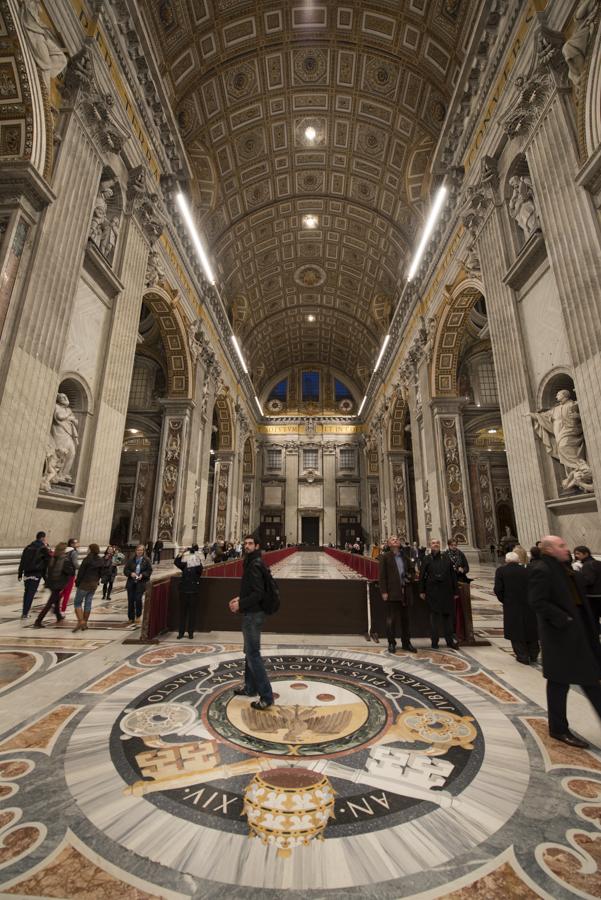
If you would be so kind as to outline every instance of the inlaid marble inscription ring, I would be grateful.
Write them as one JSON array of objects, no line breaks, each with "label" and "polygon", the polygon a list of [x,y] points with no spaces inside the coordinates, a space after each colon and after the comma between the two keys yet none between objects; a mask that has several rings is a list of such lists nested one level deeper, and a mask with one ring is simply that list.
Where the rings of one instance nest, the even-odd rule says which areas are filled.
[{"label": "inlaid marble inscription ring", "polygon": [[[518,809],[529,783],[528,753],[517,730],[504,713],[464,681],[412,659],[390,660],[375,654],[342,651],[324,655],[322,647],[274,649],[266,661],[277,697],[276,707],[260,719],[252,713],[248,702],[232,694],[244,669],[240,651],[215,653],[152,669],[100,701],[75,728],[65,755],[66,782],[82,814],[115,843],[159,864],[212,881],[281,890],[291,879],[297,889],[337,889],[399,878],[441,865],[478,846],[505,825]],[[288,858],[278,857],[276,847],[250,835],[243,799],[251,783],[270,783],[271,774],[279,767],[301,767],[323,777],[335,792],[335,810],[317,837],[293,848]],[[299,809],[298,828],[308,814]]]}]

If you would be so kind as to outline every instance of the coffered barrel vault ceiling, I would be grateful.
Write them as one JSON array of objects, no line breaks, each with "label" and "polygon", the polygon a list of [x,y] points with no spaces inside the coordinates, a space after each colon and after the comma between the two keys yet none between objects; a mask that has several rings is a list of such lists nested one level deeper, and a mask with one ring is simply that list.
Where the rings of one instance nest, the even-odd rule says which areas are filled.
[{"label": "coffered barrel vault ceiling", "polygon": [[[198,224],[217,266],[225,300],[258,391],[274,375],[292,365],[317,363],[338,368],[362,388],[366,385],[390,318],[393,300],[429,201],[429,164],[461,66],[471,25],[480,3],[463,0],[382,0],[378,3],[246,2],[239,0],[166,0],[142,4],[194,173],[190,191]],[[302,222],[307,213],[318,217],[318,226],[310,231]],[[309,125],[317,132],[312,142],[304,134]]]}]

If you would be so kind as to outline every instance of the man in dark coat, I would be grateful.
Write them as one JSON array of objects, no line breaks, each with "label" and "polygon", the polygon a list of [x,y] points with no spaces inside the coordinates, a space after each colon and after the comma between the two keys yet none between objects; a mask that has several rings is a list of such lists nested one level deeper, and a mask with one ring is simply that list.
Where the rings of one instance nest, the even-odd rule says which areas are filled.
[{"label": "man in dark coat", "polygon": [[260,651],[261,628],[265,617],[263,602],[266,594],[264,568],[261,558],[261,550],[253,535],[249,535],[244,538],[243,547],[244,556],[240,595],[229,601],[229,608],[232,613],[242,613],[242,629],[244,641],[245,667],[245,684],[234,690],[234,694],[244,696],[255,696],[259,693],[259,700],[250,703],[255,710],[266,710],[274,704],[272,687],[266,672]]},{"label": "man in dark coat", "polygon": [[441,630],[449,648],[457,650],[459,646],[455,638],[453,625],[454,615],[454,599],[457,589],[457,578],[454,567],[447,553],[441,554],[441,545],[439,540],[432,540],[430,544],[431,554],[425,558],[421,571],[420,592],[420,597],[427,600],[430,611],[431,635],[432,648],[437,650]]},{"label": "man in dark coat", "polygon": [[180,581],[180,614],[178,640],[183,638],[187,625],[189,638],[193,639],[195,613],[200,594],[201,579],[203,568],[198,545],[194,544],[187,550],[179,554],[174,560],[174,565],[181,570],[182,574]]},{"label": "man in dark coat", "polygon": [[570,732],[566,713],[567,695],[571,684],[579,684],[601,719],[601,650],[588,604],[578,576],[567,564],[571,553],[564,540],[558,536],[548,535],[540,541],[541,558],[531,564],[529,579],[529,601],[537,614],[543,661],[543,673],[547,681],[548,720],[550,737],[575,747],[586,748],[588,744]]},{"label": "man in dark coat", "polygon": [[148,582],[152,573],[152,566],[150,561],[144,554],[144,545],[139,544],[135,550],[135,555],[128,560],[124,567],[124,574],[127,579],[126,586],[128,601],[128,624],[134,624],[134,616],[136,624],[139,624],[142,616],[143,598]]},{"label": "man in dark coat", "polygon": [[598,632],[601,632],[601,561],[593,557],[589,548],[585,546],[581,545],[574,548],[574,556],[577,561],[581,563],[581,569],[582,581],[584,585],[585,593],[595,620]]},{"label": "man in dark coat", "polygon": [[381,556],[379,564],[379,585],[382,598],[386,605],[386,631],[388,642],[388,650],[392,653],[396,653],[396,619],[400,618],[401,640],[402,649],[412,652],[417,652],[410,639],[410,626],[409,609],[411,604],[410,583],[414,578],[414,564],[410,555],[409,549],[401,548],[401,542],[397,535],[391,535],[388,540],[389,550]]},{"label": "man in dark coat", "polygon": [[472,580],[467,577],[469,570],[469,563],[464,553],[458,547],[456,540],[448,540],[448,555],[454,567],[459,582],[469,583]]},{"label": "man in dark coat", "polygon": [[51,555],[49,549],[45,531],[39,531],[36,535],[36,539],[23,549],[18,569],[18,581],[24,580],[24,591],[22,613],[21,618],[28,618],[33,601],[41,580],[45,576]]},{"label": "man in dark coat", "polygon": [[536,616],[528,601],[529,569],[521,565],[517,553],[511,552],[505,555],[506,564],[497,568],[495,575],[494,590],[496,596],[503,606],[504,637],[510,641],[518,662],[528,665],[537,660],[540,652]]}]

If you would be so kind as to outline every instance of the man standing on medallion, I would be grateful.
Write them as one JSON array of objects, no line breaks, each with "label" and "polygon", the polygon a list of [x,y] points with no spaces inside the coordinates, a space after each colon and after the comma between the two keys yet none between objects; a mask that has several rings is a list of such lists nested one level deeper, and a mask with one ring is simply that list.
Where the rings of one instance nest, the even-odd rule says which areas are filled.
[{"label": "man standing on medallion", "polygon": [[230,612],[242,614],[242,630],[244,641],[245,667],[245,685],[234,689],[234,694],[241,696],[259,696],[259,700],[251,702],[251,706],[258,710],[266,710],[274,704],[272,687],[266,672],[260,651],[261,628],[265,618],[263,603],[266,593],[264,571],[259,544],[252,535],[247,535],[243,542],[243,572],[241,582],[240,595],[229,601]]},{"label": "man standing on medallion", "polygon": [[379,566],[379,585],[382,598],[386,605],[386,629],[388,644],[388,650],[391,654],[396,652],[396,620],[400,617],[401,641],[402,649],[411,652],[417,652],[416,648],[411,644],[410,633],[410,618],[409,609],[411,604],[410,583],[414,578],[414,565],[409,552],[401,548],[401,541],[397,535],[391,535],[388,540],[389,551],[381,555]]},{"label": "man standing on medallion", "polygon": [[454,633],[453,621],[454,615],[454,597],[457,590],[457,578],[453,564],[447,553],[441,554],[441,544],[439,540],[430,541],[431,554],[424,561],[421,574],[420,597],[427,600],[430,612],[431,632],[431,645],[433,649],[438,649],[440,632],[442,630],[448,647],[455,650],[459,649]]}]

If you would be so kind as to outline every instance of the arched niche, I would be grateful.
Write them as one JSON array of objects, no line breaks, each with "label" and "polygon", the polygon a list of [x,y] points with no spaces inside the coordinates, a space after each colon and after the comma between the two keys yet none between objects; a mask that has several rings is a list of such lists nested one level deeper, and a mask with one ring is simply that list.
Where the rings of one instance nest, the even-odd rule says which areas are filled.
[{"label": "arched niche", "polygon": [[568,390],[574,397],[574,384],[573,379],[568,371],[563,368],[556,368],[545,375],[539,385],[537,393],[537,409],[547,409],[556,404],[556,396],[559,390]]},{"label": "arched niche", "polygon": [[408,407],[404,398],[400,394],[394,402],[390,415],[388,435],[389,435],[388,448],[392,451],[404,450],[406,447],[406,432],[405,428],[408,414]]},{"label": "arched niche", "polygon": [[224,392],[215,399],[214,414],[217,430],[216,448],[218,452],[223,451],[232,451],[234,448],[234,438],[233,417],[229,400]]},{"label": "arched niche", "polygon": [[77,437],[77,444],[74,458],[71,469],[71,482],[75,491],[76,489],[78,473],[88,418],[93,414],[93,404],[92,395],[88,385],[81,377],[75,373],[68,372],[62,374],[57,394],[63,394],[68,398],[69,406],[76,419]]},{"label": "arched niche", "polygon": [[477,303],[483,298],[483,287],[481,282],[474,278],[467,278],[459,283],[453,290],[441,317],[436,334],[431,375],[432,381],[431,388],[433,397],[458,397],[458,370],[459,356],[465,331],[469,323],[472,312]]},{"label": "arched niche", "polygon": [[252,438],[248,436],[244,444],[243,457],[243,476],[248,477],[254,476],[255,472],[255,456]]},{"label": "arched niche", "polygon": [[143,297],[143,302],[151,311],[160,330],[167,361],[167,390],[169,398],[178,399],[192,399],[192,366],[185,327],[180,315],[173,305],[171,298],[168,293],[159,287],[155,287],[145,293]]}]

